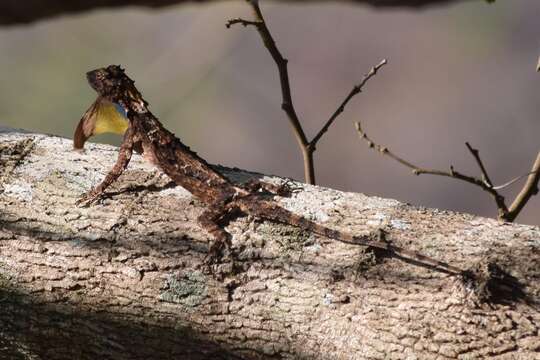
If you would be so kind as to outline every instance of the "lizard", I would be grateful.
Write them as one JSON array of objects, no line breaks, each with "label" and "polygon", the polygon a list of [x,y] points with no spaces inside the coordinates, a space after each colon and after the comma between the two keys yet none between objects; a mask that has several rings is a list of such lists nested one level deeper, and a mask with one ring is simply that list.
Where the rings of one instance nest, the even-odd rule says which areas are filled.
[{"label": "lizard", "polygon": [[146,102],[132,80],[118,64],[87,72],[88,83],[98,94],[97,100],[84,115],[78,125],[74,142],[75,148],[81,148],[88,137],[92,135],[95,128],[96,116],[92,113],[98,110],[100,104],[120,106],[127,122],[116,163],[101,182],[84,195],[76,203],[80,205],[89,205],[97,200],[111,184],[115,182],[127,167],[135,149],[142,153],[143,157],[157,167],[178,185],[183,187],[206,206],[205,210],[198,218],[199,223],[213,238],[207,257],[210,263],[219,258],[225,249],[232,250],[231,236],[224,228],[233,220],[243,216],[250,216],[256,219],[290,225],[312,233],[344,243],[380,249],[395,257],[453,275],[460,275],[464,272],[457,267],[410,250],[395,246],[384,239],[383,232],[376,236],[372,234],[359,236],[329,228],[279,206],[273,197],[291,195],[288,185],[280,186],[253,180],[241,185],[234,183],[193,151],[163,125],[150,111]]}]

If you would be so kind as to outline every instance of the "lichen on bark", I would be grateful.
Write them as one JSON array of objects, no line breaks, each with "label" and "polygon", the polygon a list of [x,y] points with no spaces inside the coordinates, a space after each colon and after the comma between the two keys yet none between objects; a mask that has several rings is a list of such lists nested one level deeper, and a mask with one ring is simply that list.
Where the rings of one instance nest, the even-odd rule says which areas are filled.
[{"label": "lichen on bark", "polygon": [[164,301],[176,303],[184,305],[189,308],[199,306],[207,295],[206,275],[199,271],[190,271],[183,273],[169,274],[166,279],[164,287],[164,291],[160,294],[160,299]]}]

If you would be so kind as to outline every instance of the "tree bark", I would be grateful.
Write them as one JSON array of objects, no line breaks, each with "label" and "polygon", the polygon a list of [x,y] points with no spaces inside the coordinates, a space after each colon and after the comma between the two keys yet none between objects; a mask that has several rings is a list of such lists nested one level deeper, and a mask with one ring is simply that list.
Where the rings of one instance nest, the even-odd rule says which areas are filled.
[{"label": "tree bark", "polygon": [[[226,258],[211,276],[203,265],[210,238],[195,222],[205,207],[137,156],[103,201],[86,209],[74,205],[76,199],[104,176],[115,160],[117,149],[110,146],[89,144],[85,153],[73,152],[71,140],[44,135],[24,133],[3,128],[0,132],[0,359],[447,359],[462,358],[539,359],[540,228],[499,222],[464,214],[414,207],[395,201],[306,185],[290,198],[278,199],[284,207],[336,229],[361,234],[384,228],[393,244],[437,258],[469,271],[465,277],[450,276],[370,249],[343,244],[277,224],[241,219],[228,226],[238,258],[234,267]],[[237,182],[258,175],[227,169],[226,174]]]},{"label": "tree bark", "polygon": [[[115,7],[137,6],[151,8],[157,8],[185,3],[199,2],[204,3],[215,1],[217,0],[97,0],[80,0],[76,1],[70,0],[29,0],[23,1],[5,0],[0,3],[0,25],[10,25],[24,23],[28,23],[47,18],[63,14],[86,12],[94,9],[108,7]],[[336,2],[351,2],[361,4],[367,4],[378,8],[395,7],[421,8],[434,5],[443,5],[465,1],[466,0],[333,0]],[[298,2],[301,0],[280,0],[288,2]],[[310,0],[310,2],[323,2],[320,0]]]}]

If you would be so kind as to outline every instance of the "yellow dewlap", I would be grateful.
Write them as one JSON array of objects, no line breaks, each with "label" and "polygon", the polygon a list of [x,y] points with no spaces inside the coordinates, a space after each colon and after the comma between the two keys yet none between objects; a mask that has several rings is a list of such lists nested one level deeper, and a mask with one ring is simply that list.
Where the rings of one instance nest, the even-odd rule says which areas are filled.
[{"label": "yellow dewlap", "polygon": [[103,102],[101,106],[97,110],[95,127],[93,132],[94,134],[111,133],[123,134],[127,130],[128,126],[128,122],[126,118],[120,113],[118,111],[114,104],[107,102]]}]

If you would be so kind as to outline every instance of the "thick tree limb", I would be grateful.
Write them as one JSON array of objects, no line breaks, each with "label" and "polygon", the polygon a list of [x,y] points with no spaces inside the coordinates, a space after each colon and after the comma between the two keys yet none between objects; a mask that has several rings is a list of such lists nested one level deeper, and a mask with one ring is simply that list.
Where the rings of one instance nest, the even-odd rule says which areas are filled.
[{"label": "thick tree limb", "polygon": [[[85,154],[72,151],[72,141],[49,136],[0,131],[0,358],[19,359],[201,359],[230,358],[259,359],[274,358],[339,359],[362,358],[470,358],[533,359],[540,349],[540,315],[537,302],[540,295],[540,228],[530,226],[501,224],[496,221],[463,214],[416,208],[395,201],[307,186],[291,198],[279,200],[286,208],[338,229],[360,234],[384,227],[393,243],[471,270],[469,278],[452,277],[384,256],[369,249],[361,249],[299,232],[290,227],[270,223],[254,224],[247,218],[229,225],[240,259],[234,271],[224,262],[221,280],[205,274],[201,266],[210,238],[198,226],[195,219],[204,210],[185,190],[173,186],[137,155],[104,202],[89,208],[78,208],[73,204],[79,195],[98,182],[116,159],[116,147],[89,144]],[[255,174],[227,171],[234,180],[245,180]]]},{"label": "thick tree limb", "polygon": [[[0,25],[9,25],[32,22],[51,17],[64,14],[86,12],[94,9],[108,7],[114,7],[139,6],[143,7],[156,8],[185,3],[199,2],[206,3],[218,0],[105,0],[80,0],[76,1],[70,0],[29,0],[23,1],[5,0],[0,2]],[[355,2],[361,4],[367,4],[377,7],[392,7],[396,6],[416,8],[434,5],[440,5],[461,2],[466,0],[346,0],[333,0],[336,2]],[[301,0],[281,0],[293,3]],[[312,0],[309,2],[324,2],[320,0]]]}]

